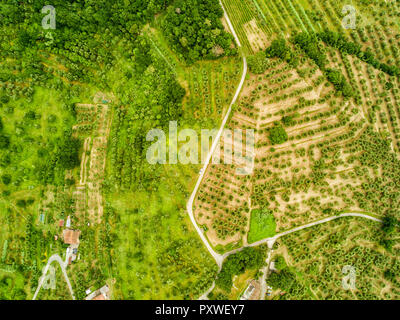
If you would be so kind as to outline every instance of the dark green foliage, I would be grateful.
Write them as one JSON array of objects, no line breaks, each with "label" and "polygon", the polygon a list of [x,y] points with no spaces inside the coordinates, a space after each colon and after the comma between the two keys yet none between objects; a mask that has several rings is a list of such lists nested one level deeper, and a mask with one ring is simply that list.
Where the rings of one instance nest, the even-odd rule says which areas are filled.
[{"label": "dark green foliage", "polygon": [[326,75],[329,81],[335,86],[336,90],[340,91],[343,95],[345,97],[350,97],[354,95],[354,91],[352,87],[348,84],[345,78],[339,70],[333,69],[327,69],[326,71]]},{"label": "dark green foliage", "polygon": [[6,185],[9,185],[12,179],[11,175],[7,174],[3,174],[1,177],[2,182]]},{"label": "dark green foliage", "polygon": [[[12,195],[2,203],[2,223],[7,222],[5,239],[12,240],[14,250],[8,250],[5,261],[6,267],[21,268],[23,276],[21,288],[31,294],[36,289],[43,265],[50,254],[66,251],[55,246],[61,241],[54,242],[54,224],[50,213],[46,211],[46,222],[37,224],[38,206],[30,206],[34,200],[23,196],[29,194],[36,196],[40,192],[39,202],[46,199],[45,192],[49,187],[57,195],[65,188],[72,193],[74,183],[73,179],[65,181],[65,170],[79,165],[78,151],[83,142],[72,138],[71,133],[75,112],[74,103],[90,103],[95,92],[112,92],[121,103],[121,108],[110,104],[109,112],[121,120],[111,139],[118,145],[116,180],[136,189],[160,185],[160,179],[154,166],[148,165],[145,159],[146,133],[154,127],[163,127],[170,119],[179,120],[182,110],[181,101],[186,91],[178,84],[173,73],[165,67],[165,63],[149,44],[145,36],[140,36],[143,25],[153,19],[155,13],[165,9],[172,1],[166,0],[65,1],[57,0],[51,3],[57,10],[57,30],[44,31],[39,24],[44,15],[40,13],[41,8],[49,3],[41,0],[16,2],[12,0],[5,0],[0,3],[1,28],[0,55],[2,63],[0,70],[0,80],[8,83],[0,85],[0,107],[2,114],[13,114],[13,120],[6,124],[0,140],[8,150],[0,150],[0,159],[2,182],[10,181],[4,173],[13,173],[9,188],[0,191],[4,197]],[[105,210],[101,225],[86,228],[86,223],[76,221],[75,227],[79,228],[84,236],[79,251],[88,261],[101,261],[89,270],[85,264],[76,263],[71,280],[77,298],[83,299],[87,287],[100,287],[117,272],[112,267],[110,250],[114,243],[109,239],[114,237]],[[178,266],[172,261],[167,261],[169,269],[159,270],[154,267],[150,272],[158,278],[162,273],[162,283],[170,287],[174,295],[192,298],[208,288],[217,271],[212,262],[201,250],[201,242],[191,234],[183,241],[188,248],[180,250],[182,263]],[[76,207],[72,198],[60,203],[58,197],[51,204],[60,216],[74,214]],[[8,284],[0,287],[0,299],[26,298],[15,294],[17,288]],[[144,248],[139,236],[135,242],[143,254],[134,257],[153,264],[147,255],[148,247]],[[147,287],[130,290],[133,286],[130,282],[125,292],[134,297]],[[183,232],[179,236],[175,230],[161,240],[168,246],[171,236],[181,240]],[[208,269],[192,255],[193,248],[208,264]],[[60,108],[50,112],[41,109],[50,105]],[[47,46],[49,32],[53,35],[54,43]],[[191,282],[197,272],[204,272],[205,276],[198,276],[196,282]],[[115,217],[112,221],[113,228],[119,222]],[[72,172],[75,179],[80,174],[78,170]],[[195,238],[195,245],[186,240]],[[156,223],[150,222],[147,226],[155,227]],[[120,287],[125,285],[117,277]],[[160,216],[153,221],[162,221]],[[33,156],[26,159],[26,153]],[[158,238],[151,240],[158,244]],[[155,233],[162,234],[161,228]],[[129,265],[134,260],[128,259]]]},{"label": "dark green foliage", "polygon": [[284,256],[278,255],[275,259],[275,269],[279,271],[285,269],[287,266],[284,258],[282,257]]},{"label": "dark green foliage", "polygon": [[167,38],[175,50],[187,61],[191,63],[200,59],[210,59],[225,55],[233,55],[236,51],[230,48],[234,38],[224,30],[221,19],[223,15],[223,11],[217,0],[177,0],[168,10],[163,25],[164,32]]},{"label": "dark green foliage", "polygon": [[315,34],[301,33],[293,37],[293,42],[301,48],[308,56],[310,58],[314,61],[321,70],[324,70],[327,62],[327,59],[325,55],[321,50],[317,36]]},{"label": "dark green foliage", "polygon": [[296,291],[302,288],[302,285],[297,281],[296,274],[286,267],[281,270],[277,272],[273,272],[268,278],[267,282],[272,288],[277,289],[275,288],[280,288],[282,291],[291,293]]},{"label": "dark green foliage", "polygon": [[348,40],[345,35],[344,35],[340,33],[329,31],[325,31],[327,32],[322,32],[317,34],[318,37],[327,44],[336,48],[340,50],[339,51],[348,53],[349,54],[360,55],[361,51],[361,46]]},{"label": "dark green foliage", "polygon": [[287,141],[288,140],[288,136],[284,128],[280,125],[275,125],[274,127],[269,130],[269,137],[270,141],[273,145],[280,144],[281,144]]},{"label": "dark green foliage", "polygon": [[299,113],[294,113],[296,114],[289,115],[282,117],[282,120],[281,118],[282,123],[286,126],[293,126],[295,123],[295,118],[299,117]]},{"label": "dark green foliage", "polygon": [[296,67],[298,64],[298,59],[294,53],[292,52],[290,47],[286,45],[286,40],[282,38],[274,40],[271,44],[271,46],[266,49],[266,56],[270,58],[275,57],[277,57],[289,63],[292,67]]},{"label": "dark green foliage", "polygon": [[80,141],[77,139],[70,136],[66,135],[57,144],[54,150],[43,150],[43,154],[49,154],[49,158],[47,162],[42,162],[38,164],[38,169],[37,171],[39,180],[47,184],[54,184],[58,185],[64,183],[64,170],[72,169],[79,165],[79,153]]},{"label": "dark green foliage", "polygon": [[[6,275],[4,275],[0,277],[0,300],[24,300],[27,298],[23,286],[23,281],[16,281],[15,277],[10,276]],[[18,275],[20,277],[21,277],[19,273]]]},{"label": "dark green foliage", "polygon": [[19,33],[18,37],[18,41],[17,41],[20,46],[21,47],[23,48],[32,46],[34,42],[34,40],[33,35],[24,30],[23,30]]},{"label": "dark green foliage", "polygon": [[399,223],[395,217],[393,216],[386,216],[383,218],[382,229],[386,234],[390,234],[394,232]]},{"label": "dark green foliage", "polygon": [[6,149],[8,148],[10,144],[10,140],[9,140],[8,136],[4,135],[5,134],[0,134],[0,149]]},{"label": "dark green foliage", "polygon": [[248,57],[247,60],[250,72],[257,74],[261,74],[263,73],[267,70],[268,62],[268,61],[264,52],[261,51],[256,54]]},{"label": "dark green foliage", "polygon": [[232,284],[232,277],[235,275],[239,275],[243,273],[247,270],[253,270],[260,269],[264,263],[265,255],[265,251],[260,248],[247,247],[243,249],[243,250],[231,255],[224,261],[221,272],[220,272],[216,281],[216,285],[226,291],[230,291]]},{"label": "dark green foliage", "polygon": [[400,69],[399,67],[379,62],[374,56],[370,48],[365,51],[361,51],[361,46],[355,43],[348,40],[345,35],[335,32],[330,31],[327,31],[316,34],[319,38],[329,45],[334,47],[345,53],[356,56],[365,62],[371,65],[375,68],[380,70],[392,76],[400,76]]},{"label": "dark green foliage", "polygon": [[393,87],[393,83],[389,82],[386,82],[385,85],[385,89],[387,90],[391,90]]},{"label": "dark green foliage", "polygon": [[[338,70],[330,69],[325,70],[325,66],[327,62],[326,55],[322,52],[320,44],[319,39],[316,34],[300,33],[293,38],[293,42],[297,45],[306,53],[308,57],[312,59],[322,71],[324,71],[329,81],[332,82],[336,89],[338,91],[342,93],[344,97],[351,97],[354,95],[354,91],[352,87],[347,83],[343,75]],[[356,48],[352,49],[347,49],[356,51]]]},{"label": "dark green foliage", "polygon": [[78,152],[80,144],[79,140],[70,136],[64,138],[60,143],[57,148],[56,154],[57,160],[57,165],[63,168],[68,169],[72,169],[79,165],[79,157]]}]

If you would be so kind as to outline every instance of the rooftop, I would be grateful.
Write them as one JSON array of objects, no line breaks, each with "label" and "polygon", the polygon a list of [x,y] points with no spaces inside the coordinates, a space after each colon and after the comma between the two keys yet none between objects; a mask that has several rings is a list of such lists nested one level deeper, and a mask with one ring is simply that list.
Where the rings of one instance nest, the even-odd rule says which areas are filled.
[{"label": "rooftop", "polygon": [[79,244],[79,240],[80,232],[79,230],[73,230],[67,229],[63,231],[63,235],[64,241],[66,244]]}]

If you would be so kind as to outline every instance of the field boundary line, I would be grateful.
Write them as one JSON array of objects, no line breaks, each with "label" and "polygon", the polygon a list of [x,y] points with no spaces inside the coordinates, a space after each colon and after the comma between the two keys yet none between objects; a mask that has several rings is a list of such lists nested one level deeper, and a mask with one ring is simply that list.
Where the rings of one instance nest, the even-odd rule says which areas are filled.
[{"label": "field boundary line", "polygon": [[[247,72],[247,61],[245,56],[242,52],[243,62],[243,70],[241,79],[234,96],[223,120],[217,135],[214,140],[209,152],[206,157],[205,162],[195,186],[193,191],[188,201],[187,206],[187,210],[191,221],[201,239],[221,270],[222,267],[223,255],[219,254],[213,249],[211,245],[206,238],[204,234],[204,230],[199,227],[194,217],[193,210],[193,203],[198,190],[202,181],[207,168],[210,161],[213,153],[219,143],[219,141],[225,126],[230,116],[232,110],[232,106],[236,103],[237,98],[238,98],[241,91],[246,78]],[[221,0],[220,0],[220,4],[224,12],[225,18],[240,50],[242,47],[239,39],[237,35],[226,11],[223,5]]]}]

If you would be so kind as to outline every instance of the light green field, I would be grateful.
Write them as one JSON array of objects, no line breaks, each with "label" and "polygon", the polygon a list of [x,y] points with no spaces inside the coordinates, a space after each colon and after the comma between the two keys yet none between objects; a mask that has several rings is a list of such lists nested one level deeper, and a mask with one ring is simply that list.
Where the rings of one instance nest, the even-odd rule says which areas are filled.
[{"label": "light green field", "polygon": [[248,243],[252,243],[260,240],[266,238],[274,236],[276,233],[276,225],[275,220],[273,214],[265,210],[259,209],[255,209],[251,211],[250,225],[250,229],[248,235]]}]

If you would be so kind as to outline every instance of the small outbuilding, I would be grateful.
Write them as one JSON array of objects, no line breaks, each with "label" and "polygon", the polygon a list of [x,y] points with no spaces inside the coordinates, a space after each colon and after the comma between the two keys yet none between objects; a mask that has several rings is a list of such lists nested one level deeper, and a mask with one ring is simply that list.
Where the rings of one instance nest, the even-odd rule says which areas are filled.
[{"label": "small outbuilding", "polygon": [[73,245],[79,244],[80,231],[78,230],[74,230],[66,229],[63,231],[63,235],[64,243],[68,244]]},{"label": "small outbuilding", "polygon": [[240,299],[241,300],[256,300],[260,299],[260,292],[261,290],[259,282],[255,280],[251,280],[248,286],[243,294]]},{"label": "small outbuilding", "polygon": [[85,300],[110,300],[110,290],[108,286],[106,285],[101,288],[88,295]]}]

